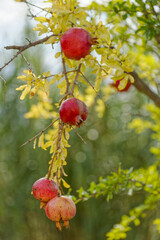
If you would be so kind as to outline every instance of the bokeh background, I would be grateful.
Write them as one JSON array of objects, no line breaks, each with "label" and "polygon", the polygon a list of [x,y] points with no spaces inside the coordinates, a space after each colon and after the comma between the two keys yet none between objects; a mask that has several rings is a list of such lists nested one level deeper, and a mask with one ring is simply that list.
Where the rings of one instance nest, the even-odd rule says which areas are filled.
[{"label": "bokeh background", "polygon": [[[25,62],[20,56],[0,73],[0,74],[6,81],[6,87],[5,104],[4,101],[4,86],[3,81],[0,81],[0,240],[51,240],[62,239],[69,240],[73,239],[80,240],[94,240],[105,239],[105,233],[116,223],[120,221],[122,215],[128,213],[129,209],[134,207],[143,200],[143,194],[139,194],[130,196],[126,194],[115,196],[111,202],[107,202],[104,196],[97,199],[91,199],[86,202],[82,202],[77,205],[77,215],[70,223],[70,229],[62,232],[57,232],[55,228],[55,224],[46,217],[44,211],[39,209],[39,202],[32,197],[31,193],[32,183],[45,175],[48,170],[48,163],[50,156],[48,152],[37,148],[34,151],[32,143],[28,144],[22,148],[19,146],[40,131],[50,123],[48,120],[40,119],[29,120],[24,118],[24,114],[29,110],[32,103],[37,100],[34,99],[30,101],[26,97],[25,101],[19,101],[20,93],[15,90],[20,84],[16,77],[21,74],[23,69],[28,67]],[[129,168],[133,166],[134,169],[150,165],[154,160],[154,156],[150,154],[149,150],[150,144],[150,132],[148,131],[138,136],[134,132],[128,128],[128,124],[137,116],[146,115],[143,106],[147,99],[132,87],[127,93],[116,93],[112,95],[106,104],[106,109],[103,118],[99,118],[92,107],[89,111],[89,115],[85,125],[78,130],[87,143],[86,146],[73,131],[69,142],[71,146],[68,151],[66,171],[68,175],[68,182],[72,188],[72,194],[76,195],[76,190],[82,186],[85,188],[89,188],[89,183],[93,181],[97,182],[100,176],[105,177],[113,171],[117,170],[120,163],[123,168]],[[11,0],[0,0],[0,60],[0,67],[14,55],[14,51],[3,49],[7,45],[22,45],[26,43],[28,39],[33,41],[38,39],[37,34],[31,30],[36,24],[29,15],[28,9],[24,3],[18,3]],[[49,46],[43,45],[27,50],[24,54],[27,59],[36,73],[50,70],[53,73],[61,71],[61,63],[54,59],[55,52],[59,46],[56,46],[54,50]],[[147,217],[139,227],[128,233],[127,240],[148,240],[157,239],[153,234],[154,226],[149,224],[153,215]],[[53,103],[59,100],[59,93],[54,88],[51,96]],[[31,1],[36,5],[37,1]],[[81,0],[82,4],[87,3]],[[33,7],[33,12],[37,10]]]}]

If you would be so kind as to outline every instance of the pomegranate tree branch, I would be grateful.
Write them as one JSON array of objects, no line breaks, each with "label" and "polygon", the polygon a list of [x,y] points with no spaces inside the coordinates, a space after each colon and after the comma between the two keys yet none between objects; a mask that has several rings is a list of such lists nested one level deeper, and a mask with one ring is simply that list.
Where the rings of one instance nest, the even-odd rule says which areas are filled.
[{"label": "pomegranate tree branch", "polygon": [[60,119],[58,118],[56,119],[52,122],[44,129],[36,135],[30,139],[20,146],[20,148],[29,143],[38,137],[42,134],[49,128],[57,121]]},{"label": "pomegranate tree branch", "polygon": [[38,40],[34,42],[29,42],[29,44],[22,46],[15,46],[17,45],[10,46],[6,46],[5,49],[8,50],[15,49],[13,50],[18,50],[18,52],[6,63],[0,68],[0,71],[4,68],[10,63],[20,54],[27,49],[32,47],[35,46],[36,46],[43,43],[49,39],[49,38],[53,36],[58,36],[53,34],[51,35],[46,37],[42,39]]},{"label": "pomegranate tree branch", "polygon": [[49,38],[53,36],[58,36],[54,34],[53,34],[49,36],[47,36],[44,38],[38,40],[34,42],[29,42],[29,44],[22,46],[14,46],[16,45],[11,46],[7,46],[4,48],[8,50],[12,49],[16,49],[22,52],[27,49],[34,46],[41,44],[48,40]]},{"label": "pomegranate tree branch", "polygon": [[151,99],[153,100],[156,105],[156,106],[160,108],[160,97],[150,89],[138,75],[134,70],[132,73],[130,73],[134,78],[134,82],[133,84],[135,87],[136,88],[141,92],[143,93]]},{"label": "pomegranate tree branch", "polygon": [[[62,149],[61,148],[60,144],[61,142],[63,130],[64,123],[63,125],[63,123],[60,119],[59,122],[59,127],[58,136],[56,144],[56,148],[52,157],[51,163],[49,169],[48,176],[47,174],[47,178],[48,180],[51,174],[54,160],[58,153],[58,150]],[[57,121],[59,119],[58,117]]]},{"label": "pomegranate tree branch", "polygon": [[74,81],[72,86],[71,93],[69,94],[73,95],[73,92],[78,79],[78,76],[80,72],[80,70],[82,63],[80,63],[78,67]]},{"label": "pomegranate tree branch", "polygon": [[30,5],[43,11],[49,12],[43,8],[39,7],[40,6],[34,5],[34,4],[27,1],[24,2],[28,5]]}]

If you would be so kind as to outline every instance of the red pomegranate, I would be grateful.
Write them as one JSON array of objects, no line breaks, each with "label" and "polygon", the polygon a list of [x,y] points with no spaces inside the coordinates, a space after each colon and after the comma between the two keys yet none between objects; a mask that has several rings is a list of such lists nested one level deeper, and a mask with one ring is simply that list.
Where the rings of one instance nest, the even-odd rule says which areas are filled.
[{"label": "red pomegranate", "polygon": [[70,59],[78,60],[84,57],[90,53],[90,49],[92,44],[95,44],[95,38],[91,38],[89,32],[82,28],[72,28],[68,30],[62,35],[62,36],[60,41],[62,50],[64,52],[65,56],[69,58]]},{"label": "red pomegranate", "polygon": [[74,202],[73,201],[73,200],[66,196],[59,196],[61,197],[56,197],[50,200],[47,204],[45,210],[47,217],[51,220],[57,223],[56,224],[57,229],[61,230],[61,226],[60,222],[61,220],[64,221],[64,226],[67,228],[69,228],[69,220],[73,218],[75,216],[76,212],[76,207]]},{"label": "red pomegranate", "polygon": [[85,103],[80,100],[76,98],[70,98],[66,100],[62,103],[62,104],[59,111],[61,120],[65,123],[72,125],[80,126],[86,119],[88,114],[88,109]]},{"label": "red pomegranate", "polygon": [[128,91],[128,90],[131,86],[131,82],[129,81],[128,80],[127,84],[124,89],[120,90],[118,87],[120,83],[120,81],[124,78],[121,79],[117,81],[115,82],[117,83],[113,83],[110,85],[116,88],[118,92],[123,92]]},{"label": "red pomegranate", "polygon": [[53,180],[48,180],[48,179],[44,177],[45,178],[41,178],[34,183],[32,187],[32,191],[35,198],[43,202],[47,202],[51,199],[57,196],[58,192],[58,187],[57,183]]}]

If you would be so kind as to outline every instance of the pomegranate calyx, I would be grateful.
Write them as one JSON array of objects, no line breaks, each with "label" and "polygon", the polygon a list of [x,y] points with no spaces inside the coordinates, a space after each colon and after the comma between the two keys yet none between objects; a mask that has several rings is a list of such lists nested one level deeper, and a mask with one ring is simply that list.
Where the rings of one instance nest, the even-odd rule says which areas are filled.
[{"label": "pomegranate calyx", "polygon": [[90,45],[94,45],[98,44],[97,38],[98,39],[97,37],[93,37],[95,38],[91,38],[89,42]]},{"label": "pomegranate calyx", "polygon": [[70,226],[69,225],[69,221],[67,220],[65,220],[63,225],[67,230]]},{"label": "pomegranate calyx", "polygon": [[58,222],[60,221],[56,222],[56,229],[60,231],[62,231],[62,227],[60,222]]}]

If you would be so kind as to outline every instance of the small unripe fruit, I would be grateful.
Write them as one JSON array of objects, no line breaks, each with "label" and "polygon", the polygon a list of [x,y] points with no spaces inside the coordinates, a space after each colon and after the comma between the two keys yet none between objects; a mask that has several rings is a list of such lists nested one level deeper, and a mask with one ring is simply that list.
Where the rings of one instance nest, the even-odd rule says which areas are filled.
[{"label": "small unripe fruit", "polygon": [[83,58],[90,53],[90,51],[91,45],[95,43],[95,39],[94,38],[92,39],[89,33],[89,32],[82,28],[72,28],[68,30],[62,35],[62,36],[60,41],[62,49],[62,50],[67,58],[68,57],[70,59],[78,60],[82,58]]},{"label": "small unripe fruit", "polygon": [[57,183],[53,180],[49,180],[46,178],[42,178],[38,180],[33,184],[32,189],[32,190],[34,197],[40,201],[44,202],[48,202],[51,199],[57,196],[58,192],[58,187]]},{"label": "small unripe fruit", "polygon": [[117,81],[115,82],[117,83],[112,83],[111,85],[116,88],[118,92],[123,92],[128,91],[131,86],[131,82],[129,81],[128,80],[127,84],[124,89],[120,90],[118,87],[120,83],[121,80],[123,80],[123,78]]},{"label": "small unripe fruit", "polygon": [[60,230],[61,230],[61,226],[60,222],[61,220],[64,221],[64,225],[67,229],[69,226],[69,220],[73,218],[75,216],[76,212],[76,208],[75,204],[71,198],[64,196],[59,196],[61,197],[56,197],[50,200],[47,204],[45,210],[47,217],[51,220],[55,222],[56,222],[56,227]]},{"label": "small unripe fruit", "polygon": [[88,109],[85,103],[80,100],[76,98],[70,98],[66,100],[62,103],[62,104],[59,111],[61,120],[65,123],[72,125],[80,126],[86,119],[88,114]]}]

